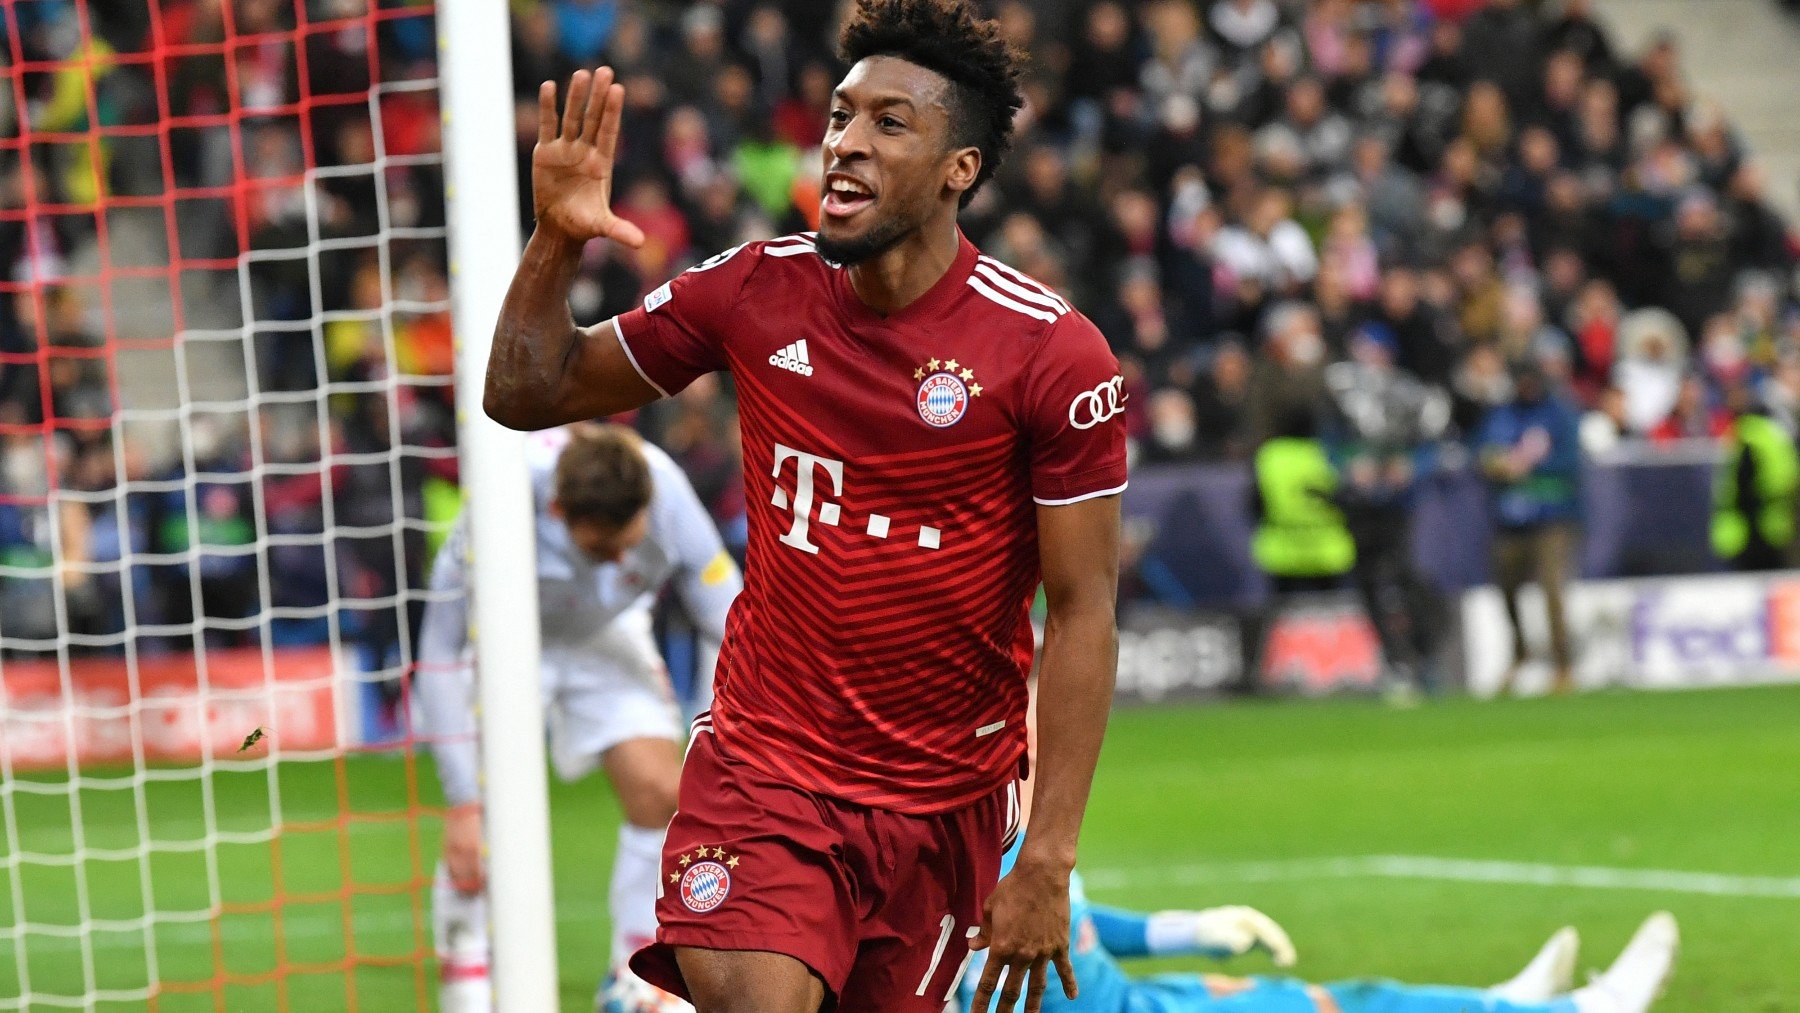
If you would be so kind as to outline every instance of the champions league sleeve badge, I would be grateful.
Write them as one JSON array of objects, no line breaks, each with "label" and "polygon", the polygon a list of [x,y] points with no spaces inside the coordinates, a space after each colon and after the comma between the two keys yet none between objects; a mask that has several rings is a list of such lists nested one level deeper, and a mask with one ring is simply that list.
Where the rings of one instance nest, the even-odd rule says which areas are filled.
[{"label": "champions league sleeve badge", "polygon": [[678,859],[683,871],[669,873],[670,882],[678,885],[681,902],[694,913],[706,913],[718,907],[728,896],[731,888],[732,872],[742,860],[736,855],[727,855],[723,848],[701,846],[691,855],[683,852]]},{"label": "champions league sleeve badge", "polygon": [[931,427],[946,428],[959,422],[966,413],[970,399],[981,396],[983,388],[975,379],[973,370],[963,367],[956,359],[942,360],[933,357],[922,367],[915,370],[914,378],[920,382],[916,392],[916,403],[921,419]]}]

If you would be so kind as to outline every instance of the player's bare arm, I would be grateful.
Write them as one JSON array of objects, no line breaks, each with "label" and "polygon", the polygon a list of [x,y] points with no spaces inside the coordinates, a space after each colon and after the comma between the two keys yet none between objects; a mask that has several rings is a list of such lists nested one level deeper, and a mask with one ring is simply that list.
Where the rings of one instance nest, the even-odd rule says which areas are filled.
[{"label": "player's bare arm", "polygon": [[1069,505],[1037,507],[1041,570],[1046,593],[1047,618],[1038,683],[1038,751],[1033,773],[1034,802],[1024,845],[1012,872],[1002,880],[986,903],[981,933],[972,945],[992,951],[974,997],[973,1010],[987,1011],[1003,969],[1008,969],[996,1010],[1012,1011],[1023,989],[1027,1013],[1039,1010],[1049,964],[1056,964],[1067,997],[1076,998],[1077,984],[1069,959],[1069,877],[1075,863],[1078,839],[1110,707],[1117,658],[1116,601],[1120,531],[1120,498],[1107,496]]},{"label": "player's bare arm", "polygon": [[555,82],[544,82],[539,91],[539,129],[532,162],[532,189],[537,224],[510,286],[496,328],[486,379],[483,407],[492,419],[513,429],[541,429],[636,408],[657,398],[657,391],[633,368],[609,320],[588,329],[575,326],[567,299],[586,243],[603,237],[635,248],[645,242],[641,229],[611,212],[610,195],[624,92],[608,67],[594,72],[577,71],[570,80],[566,104],[558,117]]}]

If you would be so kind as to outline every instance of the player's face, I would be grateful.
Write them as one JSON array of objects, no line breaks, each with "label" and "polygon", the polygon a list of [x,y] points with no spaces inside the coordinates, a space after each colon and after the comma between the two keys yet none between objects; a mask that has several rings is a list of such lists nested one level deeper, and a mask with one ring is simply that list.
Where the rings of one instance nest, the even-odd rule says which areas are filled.
[{"label": "player's face", "polygon": [[853,264],[887,251],[954,201],[980,161],[971,149],[950,149],[949,81],[934,71],[895,57],[869,57],[857,63],[834,92],[828,128],[823,145],[823,175],[819,251],[836,263]]},{"label": "player's face", "polygon": [[596,563],[618,563],[624,554],[645,540],[648,528],[648,511],[640,512],[626,524],[616,525],[590,520],[569,521],[567,525],[572,541],[583,554]]}]

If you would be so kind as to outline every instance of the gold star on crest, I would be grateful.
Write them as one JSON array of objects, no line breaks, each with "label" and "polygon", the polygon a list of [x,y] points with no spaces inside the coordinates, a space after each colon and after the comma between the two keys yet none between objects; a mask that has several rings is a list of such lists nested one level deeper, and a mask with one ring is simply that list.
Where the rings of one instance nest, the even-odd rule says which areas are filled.
[{"label": "gold star on crest", "polygon": [[944,364],[944,368],[948,371],[954,373],[958,370],[960,365],[956,359],[949,359]]},{"label": "gold star on crest", "polygon": [[914,376],[915,380],[922,380],[925,375],[925,371],[922,367],[918,369],[915,369]]},{"label": "gold star on crest", "polygon": [[940,367],[940,360],[932,357],[927,363],[925,368],[930,371],[937,371]]},{"label": "gold star on crest", "polygon": [[714,858],[721,859],[725,858],[725,853],[722,847],[715,847],[713,850],[713,854]]},{"label": "gold star on crest", "polygon": [[962,380],[966,382],[974,380],[974,375],[972,370],[966,368],[961,370],[959,375]]},{"label": "gold star on crest", "polygon": [[681,875],[677,873],[669,873],[669,879],[671,883],[675,883],[679,881]]},{"label": "gold star on crest", "polygon": [[737,868],[741,860],[739,856],[734,855],[727,859],[726,863],[728,867],[733,869]]},{"label": "gold star on crest", "polygon": [[684,853],[678,859],[680,864],[685,868],[692,860],[689,856]]},{"label": "gold star on crest", "polygon": [[969,389],[972,397],[980,397],[984,388],[979,384],[977,383],[972,385]]}]

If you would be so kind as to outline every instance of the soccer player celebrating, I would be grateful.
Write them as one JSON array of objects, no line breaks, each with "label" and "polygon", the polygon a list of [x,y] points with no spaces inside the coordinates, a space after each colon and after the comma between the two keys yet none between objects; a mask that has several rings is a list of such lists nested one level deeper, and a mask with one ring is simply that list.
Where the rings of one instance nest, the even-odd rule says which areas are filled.
[{"label": "soccer player celebrating", "polygon": [[[686,1009],[624,970],[631,952],[653,940],[663,832],[675,808],[682,730],[665,669],[651,634],[650,606],[663,585],[671,583],[706,641],[719,643],[730,604],[742,586],[737,569],[684,473],[670,457],[622,427],[587,423],[533,435],[526,448],[537,518],[536,539],[542,638],[540,684],[547,703],[553,760],[559,775],[571,780],[603,767],[623,809],[609,897],[612,931],[612,973],[603,985],[602,1005],[610,1013]],[[488,950],[473,693],[465,650],[468,641],[467,586],[464,569],[466,522],[458,522],[435,561],[413,685],[423,733],[430,738],[449,811],[434,895],[434,924],[444,981],[444,1007],[453,1013],[484,1013],[489,1009]]]},{"label": "soccer player celebrating", "polygon": [[[820,231],[740,247],[705,261],[614,321],[577,329],[565,303],[583,244],[601,237],[636,246],[644,235],[608,208],[623,94],[609,70],[575,74],[559,120],[554,83],[543,85],[532,179],[537,224],[503,308],[487,379],[485,408],[500,423],[525,430],[624,411],[680,389],[704,372],[730,370],[738,389],[750,530],[744,590],[730,613],[711,712],[697,722],[664,852],[657,943],[634,956],[633,968],[707,1012],[843,1010],[936,1013],[956,988],[972,947],[991,954],[976,995],[985,1008],[1007,968],[999,1009],[1037,1008],[1052,963],[1070,995],[1068,881],[1113,687],[1120,492],[1126,487],[1122,381],[1102,335],[1053,290],[980,254],[957,230],[957,210],[996,171],[1020,104],[1018,60],[996,29],[956,0],[861,0],[839,41],[848,72],[833,94],[825,138]],[[1028,607],[1041,579],[1048,606],[1041,661],[1042,745],[1031,834],[1008,877],[997,883],[1023,765],[1026,680],[1034,649]]]}]

